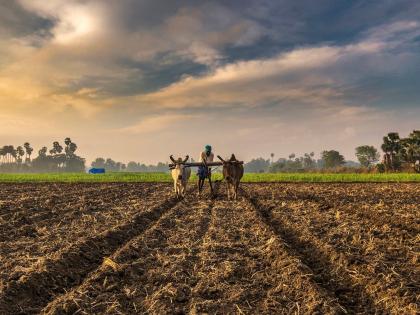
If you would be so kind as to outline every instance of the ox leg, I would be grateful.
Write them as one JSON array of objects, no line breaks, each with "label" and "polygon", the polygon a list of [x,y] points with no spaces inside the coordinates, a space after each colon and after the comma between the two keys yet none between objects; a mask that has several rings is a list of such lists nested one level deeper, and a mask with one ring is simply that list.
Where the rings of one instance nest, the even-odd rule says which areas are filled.
[{"label": "ox leg", "polygon": [[184,199],[186,191],[187,187],[187,182],[185,182],[184,184],[183,182],[182,189],[182,196]]},{"label": "ox leg", "polygon": [[178,182],[174,181],[174,192],[178,198],[177,187],[177,183]]},{"label": "ox leg", "polygon": [[235,184],[235,188],[234,186],[235,192],[235,200],[237,200],[237,196],[239,184],[239,182],[238,180]]},{"label": "ox leg", "polygon": [[228,200],[230,200],[230,183],[228,182],[226,182],[227,188],[227,192]]},{"label": "ox leg", "polygon": [[181,197],[181,188],[182,190],[181,186],[182,187],[180,182],[178,182],[177,185],[177,198],[180,199]]},{"label": "ox leg", "polygon": [[230,186],[231,192],[231,199],[234,200],[235,200],[236,196],[235,195],[235,184],[233,183],[231,183],[231,188]]}]

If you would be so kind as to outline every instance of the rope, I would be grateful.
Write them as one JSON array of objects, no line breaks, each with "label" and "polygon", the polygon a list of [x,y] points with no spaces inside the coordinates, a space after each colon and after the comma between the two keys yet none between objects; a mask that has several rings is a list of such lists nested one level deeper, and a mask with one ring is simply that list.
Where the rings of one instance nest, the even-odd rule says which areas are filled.
[{"label": "rope", "polygon": [[215,167],[217,168],[212,169],[212,171],[214,170],[218,170],[216,169],[220,168],[220,166]]}]

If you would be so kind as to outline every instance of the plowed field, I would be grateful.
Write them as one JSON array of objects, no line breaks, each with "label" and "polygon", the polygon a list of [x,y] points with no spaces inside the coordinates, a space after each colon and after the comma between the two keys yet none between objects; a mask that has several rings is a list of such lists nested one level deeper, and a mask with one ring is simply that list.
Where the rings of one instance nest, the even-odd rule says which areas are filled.
[{"label": "plowed field", "polygon": [[171,184],[157,183],[32,183],[20,184],[0,184],[0,314],[302,314],[417,314],[420,295],[420,184],[399,183],[333,184],[278,183],[264,184],[243,184],[238,201],[227,201],[224,184],[217,185],[217,197],[213,199],[206,195],[198,198],[194,187],[184,200],[174,199]]}]

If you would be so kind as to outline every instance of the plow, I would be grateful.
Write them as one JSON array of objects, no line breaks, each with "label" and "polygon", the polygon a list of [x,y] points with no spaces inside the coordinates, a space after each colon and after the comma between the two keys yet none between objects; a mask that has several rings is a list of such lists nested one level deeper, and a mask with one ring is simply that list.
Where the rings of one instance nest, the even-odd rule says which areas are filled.
[{"label": "plow", "polygon": [[228,186],[228,197],[230,200],[230,192],[232,189],[232,194],[235,200],[236,199],[238,187],[244,171],[243,166],[244,162],[236,160],[236,158],[233,153],[228,161],[218,155],[217,158],[221,161],[213,162],[188,162],[190,156],[186,155],[184,159],[178,158],[176,161],[173,156],[170,156],[171,164],[169,164],[169,168],[171,171],[174,182],[175,194],[184,196],[184,191],[186,190],[186,186],[191,173],[190,168],[195,167],[204,170],[204,176],[199,174],[199,193],[200,195],[205,179],[208,180],[212,196],[214,197],[215,195],[211,178],[211,167],[218,167],[223,166],[223,177],[226,181]]}]

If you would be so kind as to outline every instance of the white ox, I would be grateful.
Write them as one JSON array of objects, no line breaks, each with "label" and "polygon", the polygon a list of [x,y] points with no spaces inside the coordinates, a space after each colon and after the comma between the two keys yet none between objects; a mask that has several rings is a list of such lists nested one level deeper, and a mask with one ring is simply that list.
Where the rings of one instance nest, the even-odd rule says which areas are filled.
[{"label": "white ox", "polygon": [[188,161],[189,157],[188,154],[185,159],[178,158],[178,160],[175,160],[171,154],[170,158],[173,163],[174,163],[174,167],[172,168],[171,173],[174,183],[174,190],[177,197],[177,198],[181,198],[185,197],[186,190],[188,181],[190,177],[191,173],[191,171],[190,167],[186,167],[184,164]]}]

